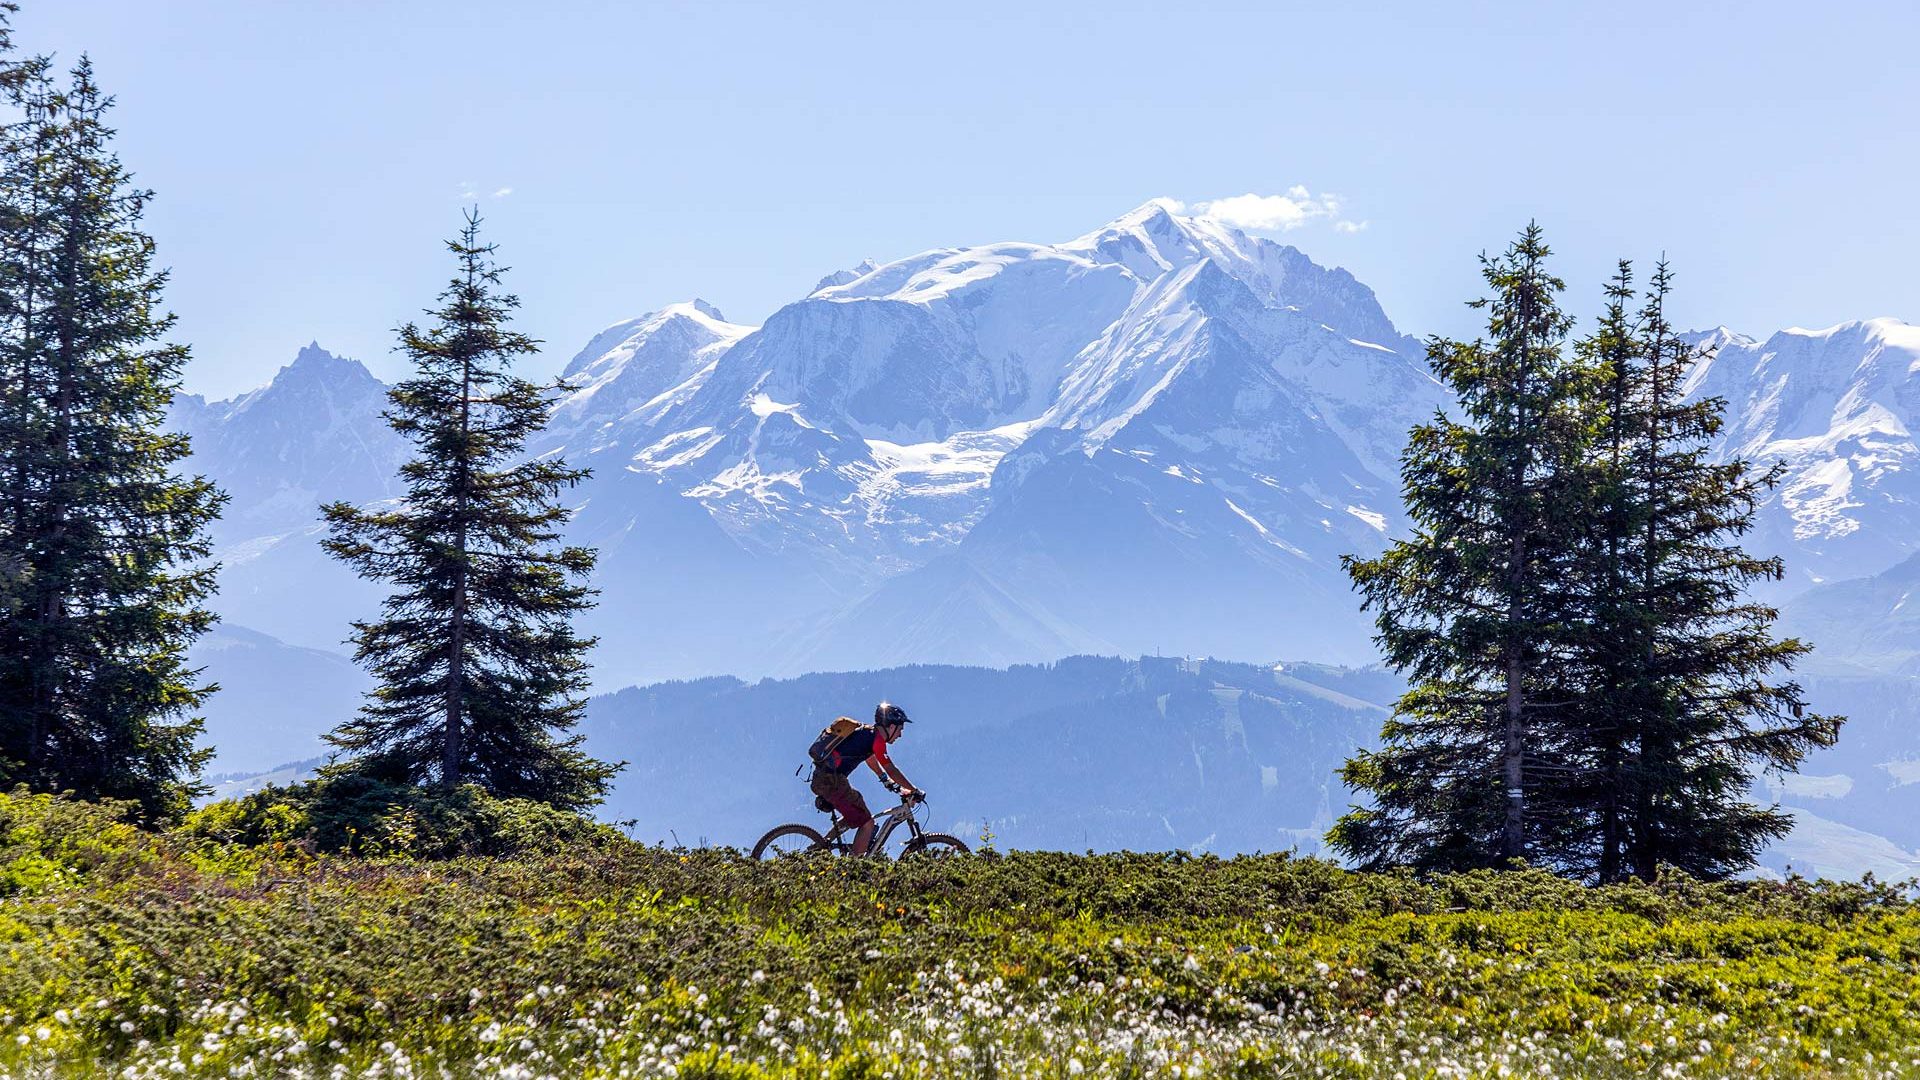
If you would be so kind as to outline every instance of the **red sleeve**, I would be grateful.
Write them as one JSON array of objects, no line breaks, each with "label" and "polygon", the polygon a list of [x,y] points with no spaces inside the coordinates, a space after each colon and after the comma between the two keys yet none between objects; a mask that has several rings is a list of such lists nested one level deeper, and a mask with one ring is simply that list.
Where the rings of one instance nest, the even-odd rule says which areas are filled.
[{"label": "red sleeve", "polygon": [[874,734],[873,755],[882,764],[890,764],[886,749],[886,741],[881,733],[877,729]]}]

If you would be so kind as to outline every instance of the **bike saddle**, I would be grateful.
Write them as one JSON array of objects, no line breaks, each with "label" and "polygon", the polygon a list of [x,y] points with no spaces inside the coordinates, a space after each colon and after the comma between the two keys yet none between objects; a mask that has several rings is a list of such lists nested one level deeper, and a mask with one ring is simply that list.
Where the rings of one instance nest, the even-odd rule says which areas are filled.
[{"label": "bike saddle", "polygon": [[831,802],[823,796],[816,796],[814,803],[817,809],[822,812],[830,814],[834,813],[835,808]]}]

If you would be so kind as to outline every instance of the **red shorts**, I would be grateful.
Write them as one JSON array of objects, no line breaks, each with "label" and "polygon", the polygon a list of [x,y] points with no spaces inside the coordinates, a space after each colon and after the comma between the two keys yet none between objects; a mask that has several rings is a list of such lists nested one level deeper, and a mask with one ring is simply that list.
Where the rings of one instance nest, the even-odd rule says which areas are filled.
[{"label": "red shorts", "polygon": [[809,788],[816,794],[824,798],[834,806],[847,826],[858,828],[873,819],[862,796],[846,776],[823,769],[815,769]]}]

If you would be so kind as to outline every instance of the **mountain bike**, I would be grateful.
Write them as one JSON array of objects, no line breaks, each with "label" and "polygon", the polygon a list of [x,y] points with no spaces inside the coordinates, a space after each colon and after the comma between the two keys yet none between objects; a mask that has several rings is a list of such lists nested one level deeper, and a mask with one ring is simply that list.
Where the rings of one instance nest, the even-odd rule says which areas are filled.
[{"label": "mountain bike", "polygon": [[[888,841],[903,823],[909,834],[899,857],[942,857],[970,853],[967,845],[951,835],[923,831],[916,812],[926,798],[925,793],[916,791],[912,796],[904,797],[899,805],[878,815],[879,823],[869,845],[868,856],[884,858]],[[769,859],[788,854],[828,852],[851,857],[853,839],[856,832],[828,808],[831,824],[825,835],[807,824],[794,823],[777,826],[761,837],[752,850],[751,859]],[[890,790],[899,790],[889,783]]]}]

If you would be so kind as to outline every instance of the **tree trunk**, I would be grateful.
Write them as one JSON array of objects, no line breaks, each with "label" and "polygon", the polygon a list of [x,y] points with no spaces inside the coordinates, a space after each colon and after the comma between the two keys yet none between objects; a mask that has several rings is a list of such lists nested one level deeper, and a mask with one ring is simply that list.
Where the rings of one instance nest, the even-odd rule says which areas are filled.
[{"label": "tree trunk", "polygon": [[[1526,858],[1524,766],[1525,732],[1524,667],[1521,654],[1525,648],[1523,617],[1527,526],[1526,521],[1527,457],[1531,451],[1533,434],[1526,402],[1529,386],[1530,343],[1537,320],[1530,294],[1523,290],[1519,298],[1518,354],[1511,362],[1513,418],[1509,496],[1519,511],[1518,520],[1510,523],[1504,676],[1505,680],[1505,718],[1501,756],[1505,808],[1501,839],[1501,860]],[[1533,263],[1528,266],[1530,289]]]},{"label": "tree trunk", "polygon": [[[1610,387],[1610,478],[1616,486],[1609,499],[1607,536],[1610,624],[1618,628],[1620,601],[1624,586],[1622,571],[1622,543],[1628,526],[1622,519],[1618,493],[1625,490],[1622,436],[1627,402],[1626,387],[1628,349],[1615,348],[1615,368]],[[1617,685],[1602,687],[1611,693],[1607,717],[1589,715],[1586,722],[1605,725],[1601,737],[1605,750],[1602,766],[1602,845],[1597,873],[1599,884],[1615,883],[1621,876],[1622,847],[1620,826],[1621,752],[1622,732],[1618,720],[1624,686]],[[1621,664],[1609,661],[1615,681],[1619,680]],[[1616,658],[1612,642],[1602,642],[1600,647]]]},{"label": "tree trunk", "polygon": [[455,469],[457,518],[455,545],[455,574],[454,605],[449,636],[448,677],[441,777],[443,786],[450,791],[460,785],[463,759],[462,722],[464,687],[464,641],[468,609],[466,556],[467,552],[468,500],[471,473],[469,456],[471,365],[463,361],[461,400],[461,457]]},{"label": "tree trunk", "polygon": [[67,547],[68,518],[73,494],[73,418],[78,345],[71,306],[79,295],[82,223],[70,206],[57,267],[65,299],[51,308],[51,333],[55,346],[56,380],[48,454],[50,472],[42,515],[41,554],[51,570],[42,584],[39,608],[40,649],[33,659],[33,717],[27,766],[29,775],[44,784],[61,771],[51,745],[61,700],[60,686],[65,669],[62,640],[68,602],[66,585],[74,569]]},{"label": "tree trunk", "polygon": [[[1502,859],[1526,858],[1524,823],[1525,819],[1524,762],[1524,699],[1522,685],[1523,671],[1516,642],[1509,650],[1506,666],[1505,725],[1502,754],[1505,789],[1505,815],[1502,833]],[[1520,550],[1522,546],[1516,541],[1515,549]]]},{"label": "tree trunk", "polygon": [[[1658,741],[1648,739],[1647,726],[1665,714],[1658,694],[1643,689],[1637,702],[1641,715],[1635,782],[1635,876],[1650,882],[1656,877],[1659,860],[1659,826],[1655,819],[1656,795],[1650,782],[1662,772]],[[1661,418],[1666,398],[1661,363],[1665,340],[1658,323],[1650,346],[1648,420],[1645,484],[1648,511],[1644,539],[1645,549],[1642,560],[1642,604],[1653,604],[1658,580],[1656,543],[1662,503],[1659,473]],[[1654,631],[1648,631],[1639,683],[1644,689],[1656,686],[1657,644]],[[1663,325],[1663,306],[1655,309]]]},{"label": "tree trunk", "polygon": [[[1526,858],[1524,769],[1525,731],[1524,667],[1521,656],[1526,646],[1523,637],[1525,562],[1527,556],[1525,526],[1516,526],[1509,540],[1507,639],[1505,646],[1505,720],[1501,755],[1505,797],[1505,809],[1501,840],[1501,859]],[[1512,478],[1514,500],[1524,506],[1525,468],[1517,459]],[[1525,431],[1526,416],[1523,407],[1516,416],[1516,431]]]},{"label": "tree trunk", "polygon": [[1612,782],[1619,774],[1619,754],[1611,749],[1603,771],[1607,781],[1602,814],[1602,847],[1598,870],[1598,883],[1611,884],[1621,879],[1620,809],[1617,784]]},{"label": "tree trunk", "polygon": [[[20,417],[24,429],[32,414],[35,377],[32,364],[39,319],[37,288],[44,267],[38,238],[45,218],[41,202],[44,184],[40,166],[45,156],[48,124],[37,124],[30,180],[29,230],[18,238],[22,246],[24,295],[20,315]],[[23,604],[23,609],[33,611],[42,621],[28,632],[34,636],[28,657],[26,775],[37,783],[46,762],[52,692],[45,652],[48,645],[45,598],[36,597],[37,603]],[[36,508],[31,491],[32,469],[48,470],[54,450],[51,439],[42,445],[21,445],[15,475],[16,535],[24,541],[43,541],[48,506],[44,498]],[[40,575],[33,573],[35,559],[45,560],[48,548],[41,542],[22,567],[29,589],[24,601],[45,587]],[[30,109],[29,118],[39,118]]]}]

